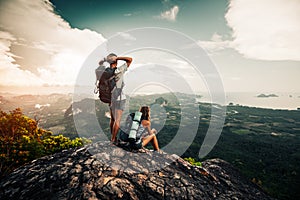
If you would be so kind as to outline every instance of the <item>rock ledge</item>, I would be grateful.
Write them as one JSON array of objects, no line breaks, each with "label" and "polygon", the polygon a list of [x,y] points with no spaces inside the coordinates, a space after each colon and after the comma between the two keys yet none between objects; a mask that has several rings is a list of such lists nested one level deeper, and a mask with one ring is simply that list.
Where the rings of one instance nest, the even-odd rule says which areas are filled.
[{"label": "rock ledge", "polygon": [[194,167],[176,155],[160,154],[154,152],[148,151],[141,153],[124,152],[120,147],[111,146],[105,142],[98,142],[79,149],[72,149],[36,160],[27,165],[17,169],[11,174],[0,181],[0,199],[28,199],[32,200],[37,199],[88,199],[92,200],[97,199],[198,199],[251,199],[255,200],[260,199],[271,199],[255,185],[241,176],[239,172],[228,163],[219,159],[208,160],[202,163],[204,167]]}]

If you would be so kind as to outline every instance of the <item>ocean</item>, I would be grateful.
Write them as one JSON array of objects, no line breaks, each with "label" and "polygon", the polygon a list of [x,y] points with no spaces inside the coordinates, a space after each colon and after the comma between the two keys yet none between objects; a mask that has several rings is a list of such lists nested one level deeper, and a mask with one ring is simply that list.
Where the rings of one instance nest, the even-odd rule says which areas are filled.
[{"label": "ocean", "polygon": [[[248,106],[253,107],[267,108],[276,109],[282,109],[295,110],[300,107],[300,93],[290,93],[282,92],[272,93],[246,92],[229,92],[225,94],[226,96],[226,106],[230,103]],[[202,94],[204,95],[198,100],[201,102],[211,102],[210,97],[209,95]],[[274,94],[278,97],[256,97],[261,94],[270,95],[270,94]]]},{"label": "ocean", "polygon": [[[263,93],[263,94],[267,95],[274,94],[278,97],[256,97],[262,93],[258,92],[225,92],[226,99],[225,104],[227,105],[230,103],[248,106],[252,107],[256,107],[276,109],[282,109],[295,110],[300,107],[300,93],[275,92]],[[46,87],[0,87],[1,94],[0,95],[4,96],[9,95],[22,95],[26,94],[39,95],[43,95],[55,93],[59,93],[66,94],[74,92],[74,87],[70,86],[63,86],[55,87],[50,86]],[[197,94],[203,96],[196,101],[203,102],[211,102],[211,98],[209,94],[199,92]],[[93,93],[93,89],[91,87],[91,94]],[[146,95],[151,93],[148,92]]]}]

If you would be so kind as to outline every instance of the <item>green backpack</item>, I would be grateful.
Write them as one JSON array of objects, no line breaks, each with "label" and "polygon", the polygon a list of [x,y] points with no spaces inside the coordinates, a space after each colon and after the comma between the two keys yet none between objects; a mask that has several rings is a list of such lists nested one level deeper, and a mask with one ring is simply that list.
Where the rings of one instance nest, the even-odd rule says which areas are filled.
[{"label": "green backpack", "polygon": [[129,145],[130,148],[136,150],[142,148],[142,134],[144,133],[145,129],[141,124],[142,117],[142,113],[138,111],[134,113],[130,113],[127,117],[125,122],[125,126],[124,128],[119,130],[119,140],[120,138],[121,142],[125,142],[125,145]]}]

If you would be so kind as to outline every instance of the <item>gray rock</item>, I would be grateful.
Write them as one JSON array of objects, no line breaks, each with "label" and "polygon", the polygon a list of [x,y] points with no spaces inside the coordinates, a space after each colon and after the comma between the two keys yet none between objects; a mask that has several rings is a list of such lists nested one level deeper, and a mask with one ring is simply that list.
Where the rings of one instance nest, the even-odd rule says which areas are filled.
[{"label": "gray rock", "polygon": [[233,199],[262,199],[269,200],[271,198],[255,185],[241,176],[239,172],[227,162],[219,159],[208,160],[202,163],[202,167],[198,167],[192,166],[178,156],[148,151],[142,152],[129,152],[105,142],[100,142],[78,149],[72,149],[49,156],[38,159],[25,166],[19,168],[9,175],[0,181],[0,200],[17,199],[28,199],[32,200],[37,199],[87,199],[91,200],[96,199],[203,199],[218,199],[222,200]]}]

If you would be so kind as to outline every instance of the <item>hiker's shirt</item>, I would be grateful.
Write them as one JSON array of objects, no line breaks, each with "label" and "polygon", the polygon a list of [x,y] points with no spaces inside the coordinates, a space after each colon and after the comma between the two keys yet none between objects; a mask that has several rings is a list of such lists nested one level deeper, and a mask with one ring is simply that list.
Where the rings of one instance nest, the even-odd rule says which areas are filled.
[{"label": "hiker's shirt", "polygon": [[[124,88],[125,84],[123,82],[124,75],[127,70],[128,67],[126,61],[125,63],[118,67],[117,68],[115,71],[115,75],[116,85],[114,89],[112,91],[112,101],[117,101],[126,100],[126,96],[123,91],[124,91]],[[123,89],[122,87],[123,84]],[[121,89],[121,93],[120,91]]]}]

